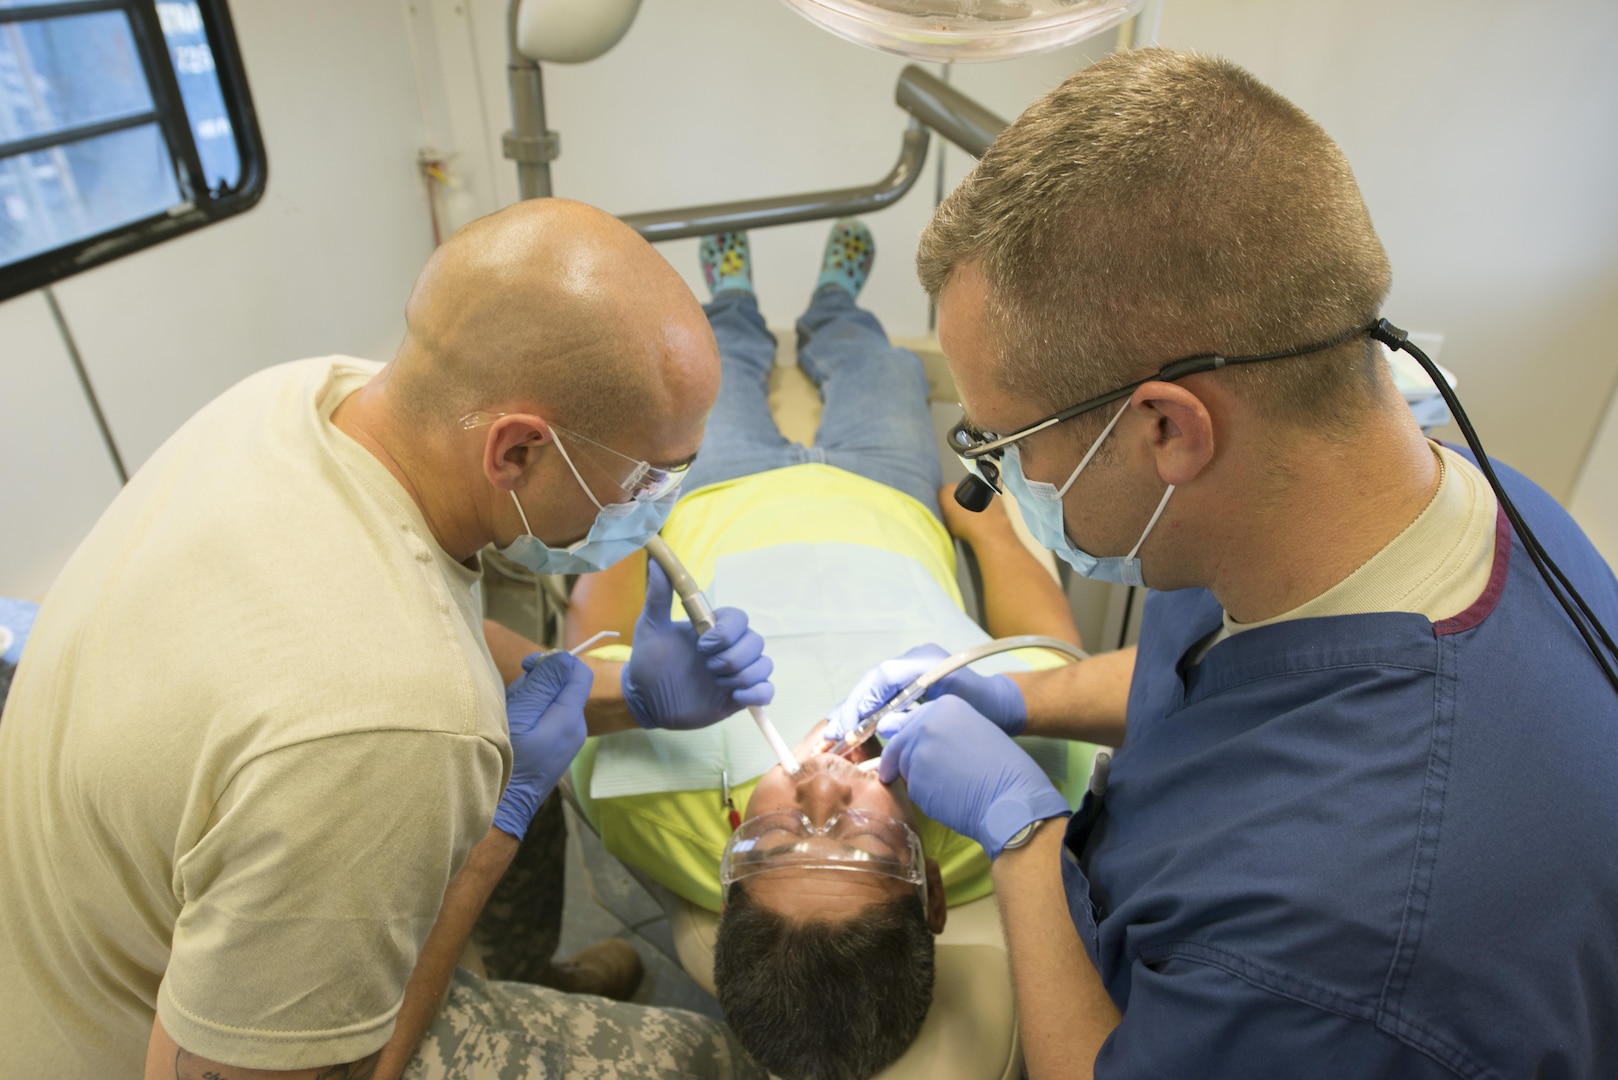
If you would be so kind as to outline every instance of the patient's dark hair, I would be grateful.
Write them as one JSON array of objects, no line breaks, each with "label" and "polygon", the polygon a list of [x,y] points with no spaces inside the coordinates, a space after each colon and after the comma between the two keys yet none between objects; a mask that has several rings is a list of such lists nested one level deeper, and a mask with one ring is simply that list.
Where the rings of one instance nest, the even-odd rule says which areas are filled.
[{"label": "patient's dark hair", "polygon": [[898,1059],[918,1035],[931,1003],[934,975],[934,937],[919,897],[913,894],[869,907],[848,920],[795,922],[753,901],[739,882],[730,887],[717,934],[714,971],[719,1004],[738,1039],[760,1065],[782,1080],[864,1080]]}]

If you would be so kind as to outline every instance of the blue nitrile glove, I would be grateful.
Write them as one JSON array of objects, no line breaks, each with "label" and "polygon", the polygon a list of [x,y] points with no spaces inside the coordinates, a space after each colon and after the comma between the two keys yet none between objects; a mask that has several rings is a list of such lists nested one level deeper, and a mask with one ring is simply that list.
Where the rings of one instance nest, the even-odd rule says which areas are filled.
[{"label": "blue nitrile glove", "polygon": [[624,699],[637,723],[642,727],[688,730],[711,725],[748,706],[769,704],[775,687],[767,681],[774,664],[764,655],[764,639],[749,627],[745,613],[731,606],[715,610],[716,625],[698,636],[690,623],[671,621],[672,588],[662,568],[649,561],[646,603],[635,627],[631,657],[622,670],[621,682]]},{"label": "blue nitrile glove", "polygon": [[[905,687],[951,654],[935,643],[913,648],[898,658],[883,662],[866,674],[847,697],[830,712],[824,736],[829,742],[839,740],[857,725],[860,717],[874,712]],[[962,698],[1010,735],[1020,735],[1026,726],[1027,710],[1021,690],[1005,675],[983,676],[964,668],[945,677],[929,689],[923,700],[931,701],[947,695]],[[907,720],[906,714],[896,713],[884,718],[875,733],[884,739],[890,738]]]},{"label": "blue nitrile glove", "polygon": [[584,743],[586,735],[584,708],[594,676],[584,663],[563,651],[546,655],[535,653],[521,661],[525,674],[507,688],[507,714],[512,753],[512,773],[494,815],[493,826],[521,840],[531,820]]},{"label": "blue nitrile glove", "polygon": [[1032,758],[1005,733],[960,697],[946,696],[918,707],[883,750],[879,768],[880,779],[887,784],[902,775],[913,803],[932,819],[980,843],[991,859],[997,858],[1007,841],[1029,822],[1069,814],[1069,805]]}]

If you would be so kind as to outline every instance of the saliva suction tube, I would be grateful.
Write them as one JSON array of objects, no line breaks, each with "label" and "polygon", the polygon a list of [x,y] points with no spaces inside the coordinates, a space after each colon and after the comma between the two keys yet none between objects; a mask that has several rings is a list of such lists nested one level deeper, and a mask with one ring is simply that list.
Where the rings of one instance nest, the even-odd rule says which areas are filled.
[{"label": "saliva suction tube", "polygon": [[[687,569],[662,537],[654,535],[646,544],[646,551],[663,569],[698,635],[713,627],[716,621],[713,608]],[[797,774],[800,767],[795,755],[760,706],[749,706],[748,710],[788,776]]]},{"label": "saliva suction tube", "polygon": [[[1040,648],[1060,653],[1076,661],[1088,659],[1088,653],[1066,641],[1043,635],[1020,635],[991,640],[955,653],[943,659],[860,720],[840,741],[832,745],[830,752],[846,758],[874,734],[884,719],[896,713],[906,712],[921,704],[930,689],[950,674],[977,661],[997,654],[1021,649]],[[861,767],[871,766],[872,762],[867,761]]]}]

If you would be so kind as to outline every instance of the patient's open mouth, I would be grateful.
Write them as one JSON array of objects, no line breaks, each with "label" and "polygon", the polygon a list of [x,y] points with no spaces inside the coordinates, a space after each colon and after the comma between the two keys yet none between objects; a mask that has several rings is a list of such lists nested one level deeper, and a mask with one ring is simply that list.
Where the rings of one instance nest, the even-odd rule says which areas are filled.
[{"label": "patient's open mouth", "polygon": [[817,757],[829,755],[839,757],[850,765],[879,758],[882,753],[882,743],[874,734],[856,747],[846,751],[842,750],[840,744],[830,744],[821,736],[827,721],[820,721],[796,746],[795,753],[801,763],[806,764]]}]

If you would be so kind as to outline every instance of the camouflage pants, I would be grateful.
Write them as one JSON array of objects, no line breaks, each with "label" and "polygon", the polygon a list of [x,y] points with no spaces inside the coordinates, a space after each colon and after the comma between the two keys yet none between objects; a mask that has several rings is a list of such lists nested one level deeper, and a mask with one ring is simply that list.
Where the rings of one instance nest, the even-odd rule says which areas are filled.
[{"label": "camouflage pants", "polygon": [[486,973],[491,979],[552,985],[551,965],[561,934],[564,904],[567,838],[567,826],[560,796],[553,791],[535,815],[510,866],[485,905],[470,935],[480,951]]},{"label": "camouflage pants", "polygon": [[[567,829],[560,797],[553,792],[536,814],[513,861],[484,908],[471,934],[490,978],[550,984],[552,960],[561,934],[566,863]],[[484,606],[486,617],[542,645],[559,646],[566,601],[559,579],[539,577],[488,548],[482,553]]]},{"label": "camouflage pants", "polygon": [[753,1064],[723,1025],[692,1012],[619,1003],[598,997],[566,994],[534,985],[489,981],[457,968],[446,1003],[404,1074],[404,1080],[659,1080],[678,1077],[705,1080],[766,1080],[767,1073]]}]

